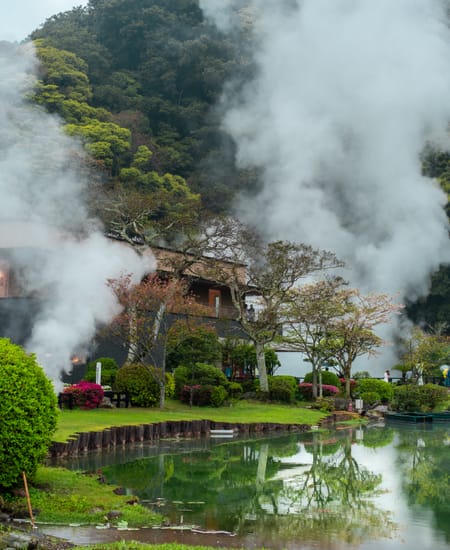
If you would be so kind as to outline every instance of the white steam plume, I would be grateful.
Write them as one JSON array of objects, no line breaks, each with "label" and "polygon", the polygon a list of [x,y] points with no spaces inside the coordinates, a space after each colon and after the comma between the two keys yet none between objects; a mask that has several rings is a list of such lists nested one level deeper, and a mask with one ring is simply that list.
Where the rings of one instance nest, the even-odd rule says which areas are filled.
[{"label": "white steam plume", "polygon": [[82,175],[83,153],[78,143],[64,134],[60,120],[25,101],[24,96],[31,91],[36,60],[31,44],[19,47],[2,42],[0,50],[0,197],[1,247],[14,249],[15,262],[21,267],[22,281],[28,292],[45,298],[30,339],[26,346],[29,351],[34,352],[57,388],[60,384],[60,375],[71,367],[70,358],[80,348],[89,344],[99,325],[110,321],[120,307],[107,284],[107,280],[125,273],[133,273],[136,281],[155,266],[124,245],[108,241],[100,231],[98,222],[89,219],[84,201],[88,184],[87,175]]},{"label": "white steam plume", "polygon": [[271,237],[302,241],[334,252],[347,263],[350,282],[366,291],[399,293],[402,298],[414,299],[427,293],[431,274],[442,264],[450,261],[449,225],[443,208],[447,198],[434,182],[422,176],[420,155],[427,142],[445,140],[450,114],[450,36],[446,21],[444,4],[438,0],[270,0],[247,2],[240,0],[225,2],[230,9],[228,14],[214,2],[200,0],[204,10],[225,31],[236,18],[236,9],[249,4],[254,14],[254,59],[258,69],[254,80],[247,85],[240,97],[226,97],[224,126],[237,142],[239,166],[258,167],[262,173],[265,188],[258,196],[246,201],[241,211],[246,218],[260,225]]}]

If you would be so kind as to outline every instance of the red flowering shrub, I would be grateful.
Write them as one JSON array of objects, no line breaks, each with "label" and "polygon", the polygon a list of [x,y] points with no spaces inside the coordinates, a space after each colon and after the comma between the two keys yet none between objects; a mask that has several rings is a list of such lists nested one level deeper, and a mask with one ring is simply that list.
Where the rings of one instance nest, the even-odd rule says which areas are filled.
[{"label": "red flowering shrub", "polygon": [[95,383],[85,381],[81,381],[80,383],[71,385],[65,388],[64,388],[62,396],[62,405],[66,407],[72,406],[87,410],[97,408],[103,400],[104,392],[103,387]]},{"label": "red flowering shrub", "polygon": [[[308,400],[312,400],[312,383],[306,383],[304,382],[299,384],[298,389],[299,387],[299,393],[304,399]],[[332,397],[336,396],[339,392],[339,388],[333,385],[328,385],[324,384],[322,387],[322,393],[324,397],[328,396],[332,396]]]}]

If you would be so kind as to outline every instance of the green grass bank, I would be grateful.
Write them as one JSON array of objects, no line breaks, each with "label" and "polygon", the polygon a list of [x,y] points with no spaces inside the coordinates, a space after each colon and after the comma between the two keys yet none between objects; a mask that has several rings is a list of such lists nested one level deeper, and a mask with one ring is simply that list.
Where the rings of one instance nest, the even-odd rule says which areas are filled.
[{"label": "green grass bank", "polygon": [[238,401],[231,406],[218,408],[208,407],[190,407],[173,400],[168,400],[164,409],[154,408],[136,408],[96,409],[87,411],[74,409],[70,410],[64,409],[59,413],[57,430],[53,439],[58,442],[67,442],[74,434],[82,432],[99,431],[115,426],[137,425],[145,423],[157,423],[167,421],[210,420],[218,422],[243,423],[271,423],[316,425],[325,417],[325,413],[296,405],[285,405],[243,401]]}]

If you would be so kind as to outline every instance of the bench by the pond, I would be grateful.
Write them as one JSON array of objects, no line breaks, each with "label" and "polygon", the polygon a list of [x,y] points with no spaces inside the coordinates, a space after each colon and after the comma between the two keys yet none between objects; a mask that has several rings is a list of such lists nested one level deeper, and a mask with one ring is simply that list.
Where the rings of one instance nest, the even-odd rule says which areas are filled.
[{"label": "bench by the pond", "polygon": [[[127,393],[116,392],[112,391],[104,391],[104,397],[109,399],[112,405],[118,408],[123,407],[127,408],[131,405],[131,401]],[[66,408],[70,409],[74,409],[74,396],[69,393],[66,394],[62,392],[58,394],[58,405],[60,409]]]}]

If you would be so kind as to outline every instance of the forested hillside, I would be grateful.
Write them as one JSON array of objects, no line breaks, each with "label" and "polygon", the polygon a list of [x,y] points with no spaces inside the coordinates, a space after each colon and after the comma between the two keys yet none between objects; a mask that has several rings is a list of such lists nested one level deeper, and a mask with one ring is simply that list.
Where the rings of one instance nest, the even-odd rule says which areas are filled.
[{"label": "forested hillside", "polygon": [[[192,221],[192,215],[204,208],[217,212],[227,212],[238,191],[252,191],[258,186],[256,173],[239,171],[235,167],[235,151],[232,141],[220,128],[220,98],[225,86],[240,86],[251,74],[254,69],[243,45],[251,36],[252,26],[247,12],[237,13],[240,25],[233,29],[233,35],[226,35],[205,19],[197,0],[90,0],[88,6],[56,15],[32,33],[42,65],[35,100],[48,110],[63,116],[68,134],[79,137],[103,176],[95,205],[108,227],[124,237],[149,240],[162,236],[167,243],[175,219],[178,228]],[[450,270],[443,267],[434,277],[430,295],[419,303],[409,305],[410,314],[415,321],[434,326],[448,322],[450,315]],[[424,174],[439,179],[444,190],[450,192],[450,155],[439,151],[427,151],[423,158]]]},{"label": "forested hillside", "polygon": [[91,0],[86,8],[77,8],[54,16],[32,34],[42,61],[42,85],[37,99],[49,109],[62,115],[70,125],[68,131],[83,138],[88,145],[89,151],[110,176],[126,184],[137,182],[142,190],[158,185],[152,172],[175,175],[187,181],[192,191],[200,193],[205,207],[221,212],[228,207],[236,190],[252,184],[248,174],[240,174],[234,169],[233,144],[219,128],[220,116],[216,108],[225,83],[242,79],[249,70],[249,63],[232,38],[221,33],[204,19],[197,0]]}]

